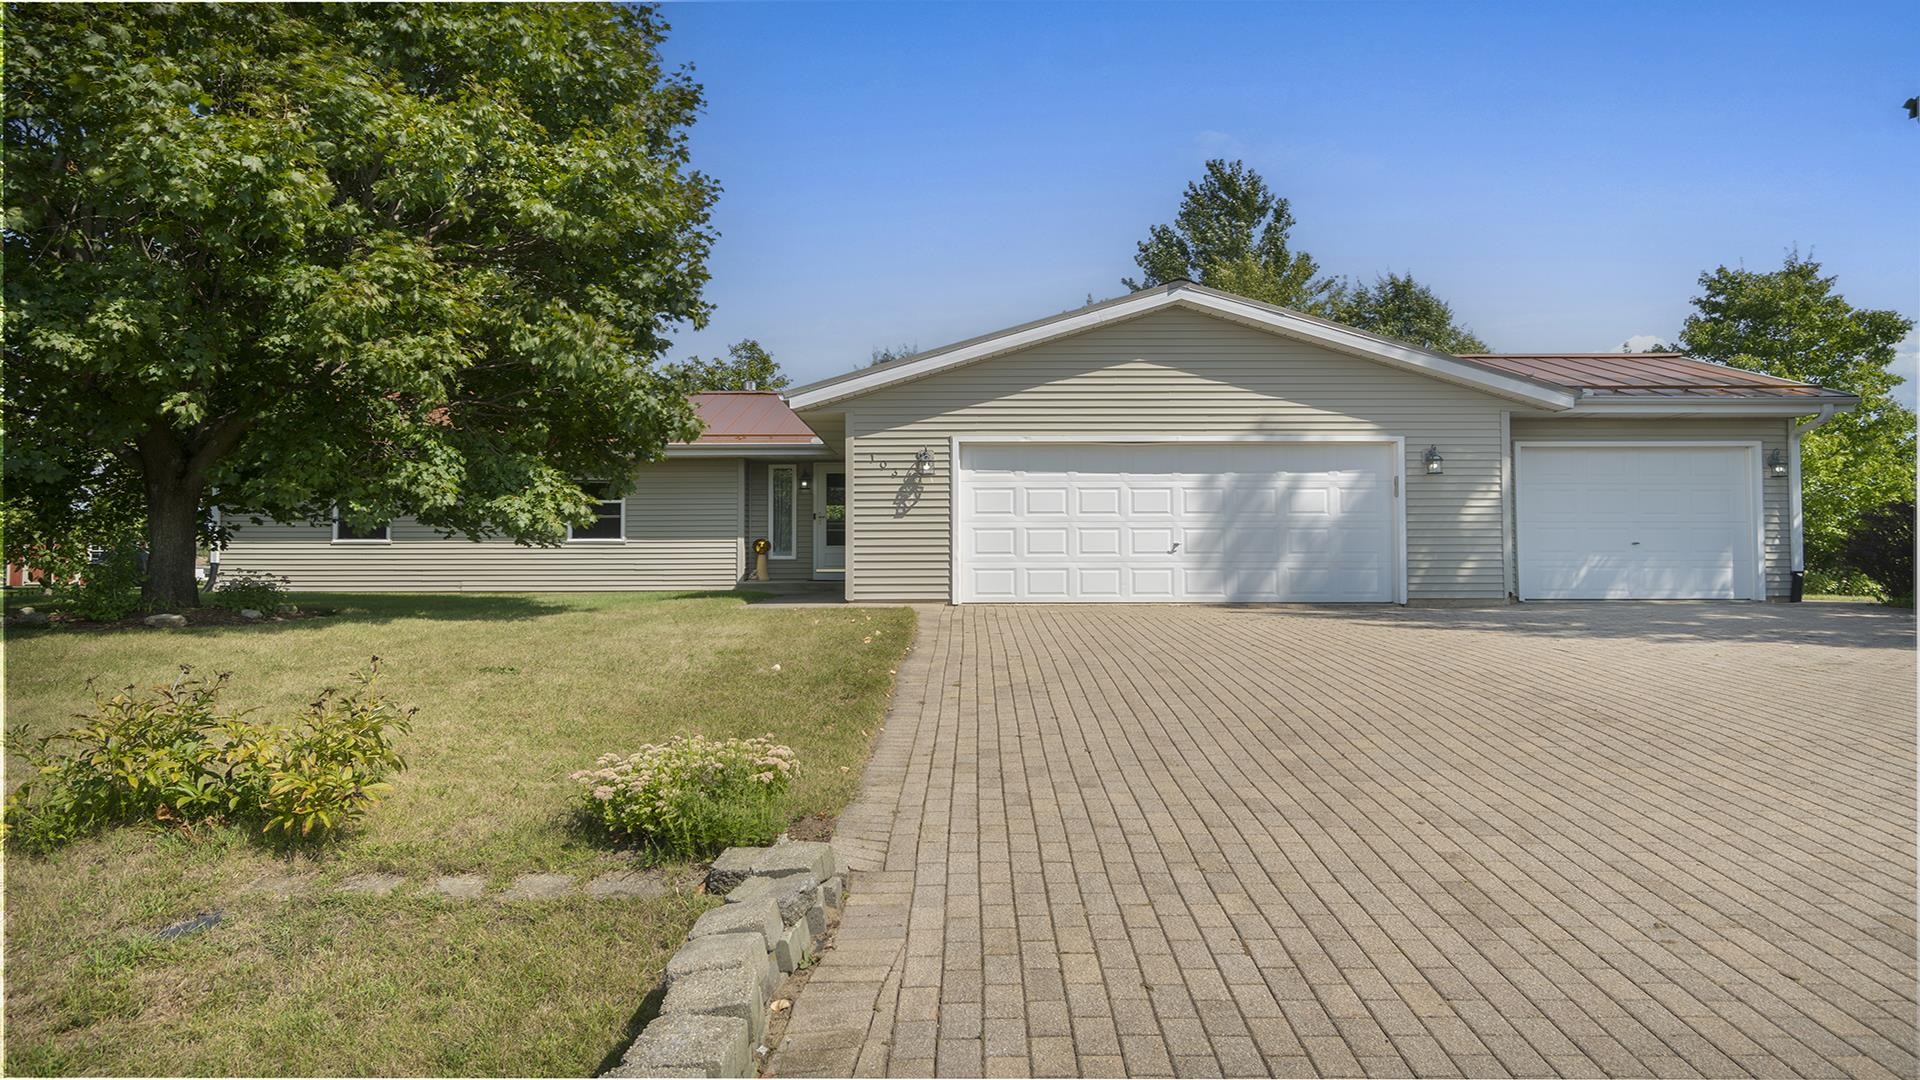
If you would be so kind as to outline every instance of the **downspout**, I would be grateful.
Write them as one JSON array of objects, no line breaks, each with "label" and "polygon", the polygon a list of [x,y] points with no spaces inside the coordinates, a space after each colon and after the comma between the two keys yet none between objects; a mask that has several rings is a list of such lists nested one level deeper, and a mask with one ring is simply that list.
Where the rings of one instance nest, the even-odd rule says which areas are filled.
[{"label": "downspout", "polygon": [[1804,532],[1801,457],[1803,436],[1831,421],[1837,413],[1834,405],[1824,405],[1818,416],[1808,420],[1796,421],[1789,431],[1788,475],[1791,530],[1790,545],[1791,587],[1790,602],[1802,602],[1804,591]]}]

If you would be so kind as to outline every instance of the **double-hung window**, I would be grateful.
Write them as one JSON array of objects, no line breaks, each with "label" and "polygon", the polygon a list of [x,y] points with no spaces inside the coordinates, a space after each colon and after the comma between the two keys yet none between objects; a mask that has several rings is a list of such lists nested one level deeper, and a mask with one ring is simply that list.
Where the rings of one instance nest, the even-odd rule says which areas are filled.
[{"label": "double-hung window", "polygon": [[357,527],[346,521],[336,507],[333,520],[333,541],[337,543],[386,543],[390,541],[390,523],[384,522],[364,527]]},{"label": "double-hung window", "polygon": [[797,468],[793,464],[769,466],[768,538],[770,545],[769,556],[774,559],[792,559],[796,557],[797,530]]},{"label": "double-hung window", "polygon": [[594,510],[594,521],[586,526],[569,526],[569,540],[615,542],[624,541],[624,498],[611,498],[611,485],[603,482],[582,483],[583,490],[597,500]]}]

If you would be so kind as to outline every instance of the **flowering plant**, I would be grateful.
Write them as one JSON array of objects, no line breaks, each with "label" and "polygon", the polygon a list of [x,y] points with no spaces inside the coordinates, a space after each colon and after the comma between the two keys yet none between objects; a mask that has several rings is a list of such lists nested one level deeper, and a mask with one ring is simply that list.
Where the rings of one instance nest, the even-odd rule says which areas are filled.
[{"label": "flowering plant", "polygon": [[678,736],[665,743],[644,745],[632,755],[602,754],[593,769],[577,771],[570,777],[580,788],[580,809],[616,836],[635,839],[678,857],[696,857],[729,845],[767,843],[780,831],[787,792],[799,766],[791,749],[770,738],[711,740],[697,734]]}]

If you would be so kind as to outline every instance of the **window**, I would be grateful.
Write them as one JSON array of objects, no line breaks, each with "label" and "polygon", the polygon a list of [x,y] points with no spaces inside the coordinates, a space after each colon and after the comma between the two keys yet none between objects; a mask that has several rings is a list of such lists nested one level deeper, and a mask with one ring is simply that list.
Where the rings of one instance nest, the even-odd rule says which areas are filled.
[{"label": "window", "polygon": [[569,526],[569,539],[575,541],[611,541],[616,542],[624,540],[624,498],[611,498],[611,486],[603,482],[582,483],[583,490],[598,500],[594,510],[595,518],[593,523],[584,527]]},{"label": "window", "polygon": [[776,559],[792,559],[796,557],[796,465],[771,465],[769,469],[769,525],[770,557]]},{"label": "window", "polygon": [[345,521],[336,508],[333,523],[333,539],[335,543],[346,542],[385,543],[390,541],[389,523],[383,523],[365,528],[357,528]]}]

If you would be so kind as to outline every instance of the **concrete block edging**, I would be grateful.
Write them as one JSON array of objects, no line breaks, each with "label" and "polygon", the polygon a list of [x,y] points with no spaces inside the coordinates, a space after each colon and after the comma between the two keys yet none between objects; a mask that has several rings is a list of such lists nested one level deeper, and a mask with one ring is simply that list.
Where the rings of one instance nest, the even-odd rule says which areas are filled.
[{"label": "concrete block edging", "polygon": [[727,903],[702,915],[667,965],[667,992],[659,1015],[637,1037],[609,1077],[672,1076],[749,1077],[757,1074],[755,1046],[767,1027],[774,992],[781,978],[807,964],[818,951],[829,914],[842,906],[848,886],[848,872],[827,843],[782,840],[767,848],[728,848],[714,862],[705,883],[710,894],[725,896]]}]

